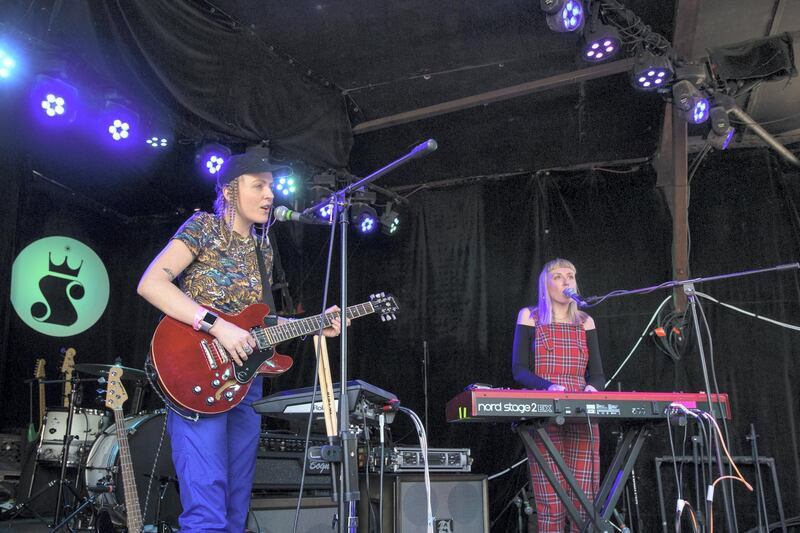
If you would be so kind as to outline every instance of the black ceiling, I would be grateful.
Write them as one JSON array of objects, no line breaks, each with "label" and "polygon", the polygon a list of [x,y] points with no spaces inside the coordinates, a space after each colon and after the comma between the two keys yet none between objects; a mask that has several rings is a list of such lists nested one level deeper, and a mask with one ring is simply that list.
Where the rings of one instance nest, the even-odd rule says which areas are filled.
[{"label": "black ceiling", "polygon": [[[421,0],[378,2],[371,0],[294,0],[290,2],[255,0],[157,0],[195,8],[209,18],[226,22],[234,21],[305,79],[331,84],[331,89],[341,93],[353,126],[392,115],[586,68],[578,57],[578,36],[548,31],[537,0],[518,0],[429,2]],[[413,144],[435,137],[440,147],[436,153],[386,176],[380,183],[388,187],[470,176],[493,175],[591,163],[652,157],[658,145],[664,103],[659,97],[634,91],[624,73],[560,87],[356,135],[349,163],[351,171],[363,175],[405,153]],[[12,99],[5,98],[2,108],[4,143],[23,141],[37,171],[79,193],[126,216],[159,214],[207,206],[212,194],[211,185],[197,176],[192,163],[197,142],[222,136],[211,126],[174,120],[178,144],[161,158],[146,159],[95,150],[75,136],[28,129]],[[83,28],[80,24],[96,24],[71,13],[76,4],[92,11],[93,3],[46,0],[7,0],[0,8],[1,39],[27,39],[27,45],[62,46],[63,59],[91,67],[98,52],[84,36],[97,33],[98,28]],[[705,48],[800,28],[800,3],[787,1],[706,0],[700,5],[693,55],[705,55]],[[797,113],[800,97],[795,83],[771,82],[758,88],[747,110],[759,121],[772,121]],[[672,40],[676,3],[629,0],[623,2],[657,32]],[[157,77],[139,71],[140,78],[154,87],[150,94],[133,93],[154,114],[172,114],[171,101],[157,98],[164,92]],[[772,133],[791,132],[800,127],[800,116],[767,125]],[[207,92],[227,95],[225,86],[209,86]],[[268,90],[271,80],[256,80]],[[176,39],[191,39],[192,35],[177,35]],[[297,164],[301,175],[307,167]]]}]

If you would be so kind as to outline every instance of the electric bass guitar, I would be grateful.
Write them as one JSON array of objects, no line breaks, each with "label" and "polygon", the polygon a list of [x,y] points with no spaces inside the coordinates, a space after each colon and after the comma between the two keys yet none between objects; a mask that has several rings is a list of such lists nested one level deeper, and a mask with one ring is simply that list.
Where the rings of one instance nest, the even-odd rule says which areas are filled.
[{"label": "electric bass guitar", "polygon": [[[321,329],[330,326],[333,320],[340,317],[340,312],[331,312],[272,326],[265,326],[270,307],[262,303],[250,305],[237,315],[230,315],[211,309],[223,319],[251,332],[258,345],[242,366],[236,365],[223,347],[212,335],[194,330],[191,326],[167,316],[157,326],[151,344],[150,358],[157,375],[159,388],[177,405],[199,414],[216,414],[226,412],[238,405],[247,394],[253,379],[258,374],[275,376],[285,372],[294,364],[291,357],[277,353],[274,348],[278,343],[317,332]],[[379,314],[382,321],[393,320],[399,308],[393,296],[380,293],[371,296],[368,302],[348,307],[345,314],[349,320],[375,313]]]},{"label": "electric bass guitar", "polygon": [[62,402],[64,407],[70,407],[70,398],[72,391],[72,376],[75,365],[74,361],[76,353],[75,348],[67,348],[64,353],[64,359],[60,370],[64,380]]},{"label": "electric bass guitar", "polygon": [[105,406],[114,411],[116,437],[118,441],[120,468],[122,475],[124,493],[127,528],[128,533],[142,533],[143,523],[128,440],[128,433],[125,428],[124,415],[122,407],[128,397],[127,393],[121,381],[123,371],[120,366],[112,366],[109,370]]},{"label": "electric bass guitar", "polygon": [[44,358],[38,358],[36,362],[34,374],[34,379],[38,381],[38,398],[39,402],[38,423],[38,429],[34,428],[33,417],[33,408],[31,404],[31,418],[27,433],[27,438],[29,442],[34,442],[39,434],[42,430],[42,425],[45,413],[46,406],[45,391],[45,386],[42,380],[46,377],[45,372],[45,368],[46,362]]}]

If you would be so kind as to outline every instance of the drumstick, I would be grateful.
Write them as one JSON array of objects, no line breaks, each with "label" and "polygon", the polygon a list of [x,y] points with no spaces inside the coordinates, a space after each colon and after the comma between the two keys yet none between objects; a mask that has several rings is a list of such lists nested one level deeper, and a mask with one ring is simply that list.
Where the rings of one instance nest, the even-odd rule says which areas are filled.
[{"label": "drumstick", "polygon": [[323,410],[327,435],[330,437],[338,435],[337,424],[336,405],[334,400],[329,363],[327,344],[324,336],[315,335],[313,340],[319,362],[318,367],[318,372]]}]

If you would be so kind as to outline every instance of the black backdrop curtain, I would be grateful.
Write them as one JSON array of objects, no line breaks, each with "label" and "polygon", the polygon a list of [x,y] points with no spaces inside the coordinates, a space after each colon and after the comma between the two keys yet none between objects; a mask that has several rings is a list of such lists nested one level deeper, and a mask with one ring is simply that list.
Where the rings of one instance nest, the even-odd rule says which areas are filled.
[{"label": "black backdrop curtain", "polygon": [[[509,369],[514,322],[519,308],[534,302],[536,276],[544,261],[559,255],[575,261],[584,295],[655,284],[670,279],[671,216],[649,168],[625,174],[600,171],[541,175],[421,191],[410,196],[402,231],[394,237],[351,238],[350,252],[350,304],[378,290],[394,293],[402,306],[396,322],[382,323],[373,318],[361,318],[351,327],[350,375],[397,393],[403,404],[423,415],[424,399],[421,365],[423,341],[430,345],[429,436],[431,445],[471,447],[477,472],[495,473],[524,456],[517,437],[504,425],[449,425],[444,420],[444,403],[473,381],[513,387]],[[110,362],[118,355],[128,365],[141,367],[157,313],[134,294],[139,275],[182,220],[130,225],[98,212],[50,185],[27,177],[10,171],[22,183],[17,217],[4,216],[3,233],[16,236],[14,254],[39,237],[56,234],[71,236],[92,246],[106,263],[112,283],[111,303],[102,319],[88,331],[73,338],[53,339],[31,332],[3,301],[10,324],[1,346],[4,361],[2,426],[9,428],[27,423],[27,389],[21,381],[31,373],[34,356],[45,356],[53,369],[61,346],[76,346],[79,362]],[[800,256],[800,231],[798,173],[782,169],[769,152],[753,151],[713,155],[693,178],[691,202],[692,276],[710,275],[797,261]],[[756,423],[761,454],[776,458],[787,516],[800,515],[799,370],[796,362],[800,347],[799,334],[703,301],[711,332],[716,373],[720,389],[730,394],[734,412],[730,445],[735,455],[749,455],[748,424]],[[760,275],[699,286],[699,290],[749,311],[794,324],[800,323],[798,273]],[[276,231],[293,293],[308,313],[320,312],[327,229],[277,226]],[[610,300],[591,311],[598,327],[605,368],[608,375],[621,363],[666,293]],[[699,390],[703,388],[697,351],[692,348],[677,362],[663,354],[648,337],[618,378],[624,390]],[[652,457],[670,454],[665,430],[656,429],[638,466],[641,509],[649,530],[657,529],[658,514]],[[312,383],[313,360],[308,342],[292,344],[285,351],[296,354],[296,367],[269,385],[274,391]],[[525,480],[523,467],[490,483],[491,509],[495,515]],[[751,527],[756,523],[750,497],[739,491],[741,525]],[[408,423],[400,418],[392,427],[395,439],[412,445],[417,440]],[[602,446],[606,459],[614,447],[613,425],[602,426]],[[338,297],[338,267],[334,265],[331,302]]]}]

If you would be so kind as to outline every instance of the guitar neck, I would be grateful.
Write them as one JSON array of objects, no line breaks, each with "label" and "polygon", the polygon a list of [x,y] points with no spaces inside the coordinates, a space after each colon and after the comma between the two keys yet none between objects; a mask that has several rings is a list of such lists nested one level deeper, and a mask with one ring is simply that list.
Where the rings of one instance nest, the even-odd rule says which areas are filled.
[{"label": "guitar neck", "polygon": [[46,405],[45,390],[45,385],[40,382],[38,387],[39,405],[39,430],[41,431],[42,422],[44,418],[45,414]]},{"label": "guitar neck", "polygon": [[[334,319],[340,318],[340,312],[337,311],[291,321],[284,324],[264,328],[260,328],[255,331],[257,340],[265,340],[271,346],[284,341],[314,333],[331,325]],[[354,319],[374,313],[376,309],[372,302],[367,302],[348,307],[345,314],[348,319]]]},{"label": "guitar neck", "polygon": [[124,426],[124,416],[121,407],[114,409],[116,434],[118,440],[120,463],[122,474],[127,520],[127,528],[129,533],[141,533],[143,524],[130,451],[128,442],[127,433]]},{"label": "guitar neck", "polygon": [[67,373],[69,374],[64,374],[64,381],[65,379],[63,390],[63,394],[62,398],[64,407],[70,407],[70,396],[72,392],[72,384],[71,380],[72,378],[71,373]]}]

